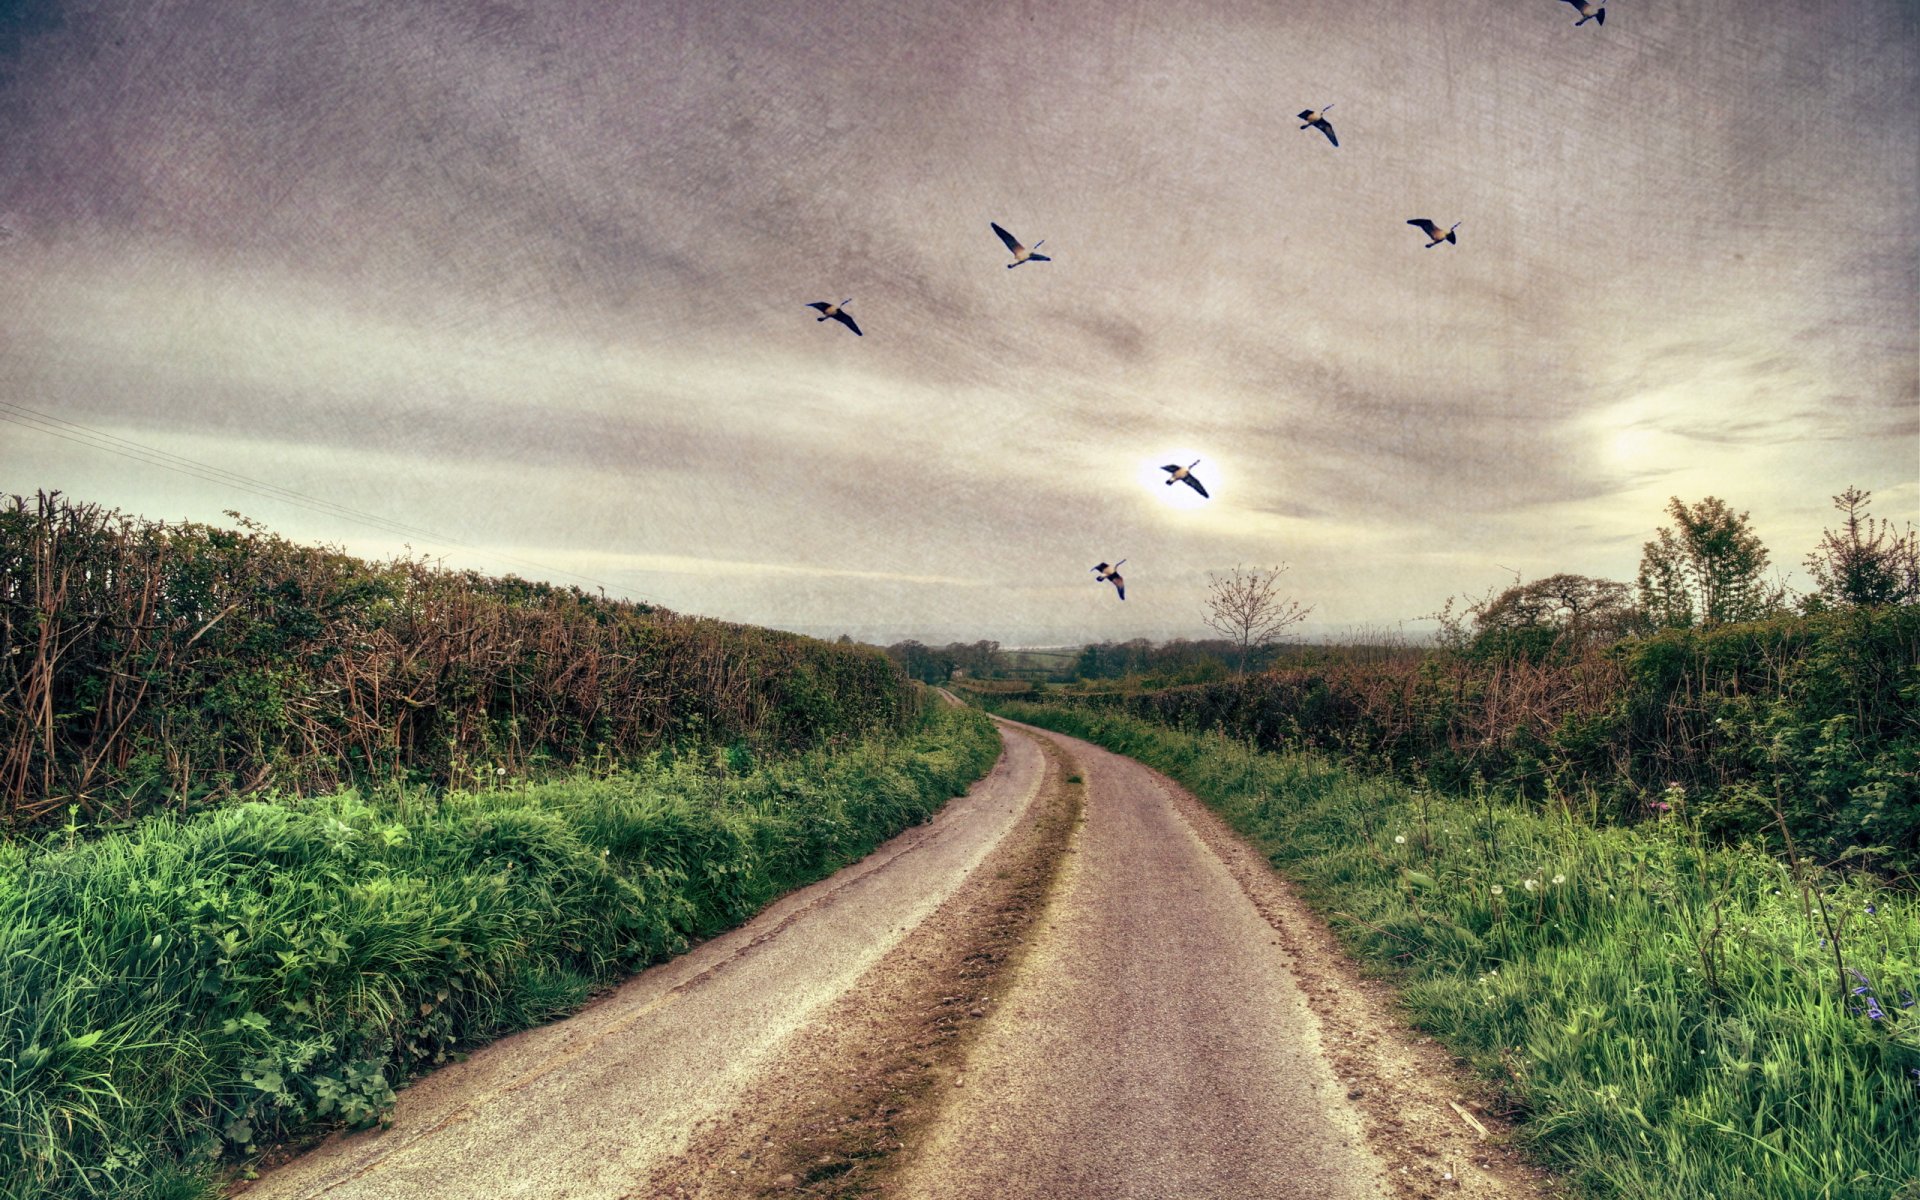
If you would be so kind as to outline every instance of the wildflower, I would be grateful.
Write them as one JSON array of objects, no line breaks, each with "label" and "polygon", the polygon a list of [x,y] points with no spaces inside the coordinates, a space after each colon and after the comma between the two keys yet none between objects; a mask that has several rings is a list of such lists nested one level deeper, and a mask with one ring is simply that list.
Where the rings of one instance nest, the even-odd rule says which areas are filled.
[{"label": "wildflower", "polygon": [[1553,877],[1551,881],[1556,886],[1566,883],[1566,876],[1562,873],[1556,873]]},{"label": "wildflower", "polygon": [[1868,915],[1876,915],[1877,911],[1875,905],[1870,902],[1865,905],[1865,910]]},{"label": "wildflower", "polygon": [[1851,975],[1862,984],[1870,986],[1871,982],[1866,976],[1857,969],[1849,967],[1846,972]]},{"label": "wildflower", "polygon": [[1526,891],[1530,893],[1534,891],[1538,886],[1537,879],[1529,878],[1524,881],[1523,885]]},{"label": "wildflower", "polygon": [[506,769],[502,766],[496,768],[494,772],[496,776],[504,776]]},{"label": "wildflower", "polygon": [[1397,845],[1404,845],[1407,840],[1404,834],[1394,836],[1394,843]]},{"label": "wildflower", "polygon": [[1877,1021],[1883,1019],[1886,1015],[1879,1005],[1876,998],[1870,995],[1866,999],[1867,1008],[1866,1014],[1869,1019]]},{"label": "wildflower", "polygon": [[1504,888],[1500,885],[1496,884],[1491,886],[1491,894],[1495,896],[1499,896],[1504,894]]},{"label": "wildflower", "polygon": [[1900,989],[1901,1002],[1897,1006],[1903,1009],[1914,1007],[1916,1000],[1913,993],[1905,989]]}]

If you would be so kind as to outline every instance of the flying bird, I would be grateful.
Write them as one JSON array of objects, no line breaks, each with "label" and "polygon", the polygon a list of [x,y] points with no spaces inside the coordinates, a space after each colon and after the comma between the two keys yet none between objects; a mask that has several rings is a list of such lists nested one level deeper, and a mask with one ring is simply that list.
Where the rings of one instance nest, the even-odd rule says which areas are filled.
[{"label": "flying bird", "polygon": [[1588,0],[1563,0],[1581,14],[1581,19],[1575,23],[1576,27],[1583,25],[1591,19],[1603,27],[1606,19],[1606,12],[1604,3],[1596,4]]},{"label": "flying bird", "polygon": [[1324,114],[1334,106],[1330,104],[1321,110],[1308,109],[1297,114],[1298,118],[1305,123],[1298,128],[1303,131],[1310,127],[1317,128],[1323,132],[1333,146],[1337,147],[1339,143],[1332,127]]},{"label": "flying bird", "polygon": [[1125,601],[1125,588],[1124,581],[1118,569],[1127,560],[1123,559],[1109,566],[1105,561],[1091,569],[1098,577],[1097,582],[1111,582],[1116,588],[1120,600]]},{"label": "flying bird", "polygon": [[1425,248],[1431,248],[1443,242],[1457,244],[1455,232],[1461,222],[1457,222],[1444,233],[1440,231],[1437,225],[1429,219],[1420,218],[1407,221],[1408,224],[1420,228],[1430,239]]},{"label": "flying bird", "polygon": [[1038,262],[1051,262],[1050,257],[1035,252],[1045,239],[1036,242],[1032,248],[1026,247],[1006,229],[991,221],[990,226],[1014,256],[1016,261],[1006,266],[1010,269],[1029,261]]},{"label": "flying bird", "polygon": [[864,336],[851,315],[844,311],[843,306],[851,301],[849,297],[841,301],[838,305],[828,302],[812,302],[806,306],[818,310],[823,314],[817,320],[823,322],[830,319],[837,320],[851,330],[855,335]]},{"label": "flying bird", "polygon": [[1164,482],[1170,487],[1177,482],[1184,482],[1204,498],[1208,498],[1209,494],[1200,481],[1191,474],[1192,467],[1196,466],[1200,460],[1196,460],[1184,468],[1175,464],[1164,465],[1161,469],[1170,473],[1170,478]]}]

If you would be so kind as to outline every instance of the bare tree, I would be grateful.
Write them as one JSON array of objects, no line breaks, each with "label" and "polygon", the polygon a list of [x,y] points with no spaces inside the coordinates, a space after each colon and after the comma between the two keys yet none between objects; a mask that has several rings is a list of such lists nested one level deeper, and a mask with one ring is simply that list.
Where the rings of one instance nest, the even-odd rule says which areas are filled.
[{"label": "bare tree", "polygon": [[1245,569],[1238,565],[1229,573],[1210,573],[1205,623],[1239,647],[1240,673],[1245,674],[1251,650],[1274,643],[1290,627],[1305,619],[1312,609],[1277,593],[1277,582],[1288,567],[1283,563],[1270,569]]}]

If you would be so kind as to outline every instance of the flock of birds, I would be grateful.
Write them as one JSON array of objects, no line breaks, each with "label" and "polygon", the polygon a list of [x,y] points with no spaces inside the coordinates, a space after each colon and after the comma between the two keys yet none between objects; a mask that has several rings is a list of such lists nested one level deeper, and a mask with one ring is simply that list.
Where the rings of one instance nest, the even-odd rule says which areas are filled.
[{"label": "flock of birds", "polygon": [[[989,222],[990,227],[1013,256],[1013,261],[1004,265],[1010,270],[1025,264],[1052,261],[1049,256],[1037,253],[1045,238],[1029,247],[997,222]],[[1327,114],[1335,105],[1328,104],[1319,109],[1309,108],[1297,113],[1301,130],[1318,129],[1335,149],[1339,146],[1338,138]],[[1444,231],[1431,218],[1410,218],[1406,223],[1419,229],[1428,238],[1424,248],[1431,249],[1442,244],[1457,245],[1457,230],[1462,222],[1456,222]],[[821,312],[816,321],[836,320],[858,336],[865,336],[845,306],[852,301],[848,298],[839,302],[817,301],[805,306]],[[1185,483],[1204,499],[1210,496],[1205,486],[1193,473],[1201,459],[1185,465],[1167,464],[1160,468],[1169,474],[1164,484]],[[1590,21],[1603,26],[1606,18],[1606,5],[1589,0],[1561,0],[1581,14],[1574,27],[1583,26]],[[1127,559],[1110,564],[1103,561],[1090,569],[1098,582],[1114,584],[1119,600],[1125,601],[1125,582],[1118,569]]]}]

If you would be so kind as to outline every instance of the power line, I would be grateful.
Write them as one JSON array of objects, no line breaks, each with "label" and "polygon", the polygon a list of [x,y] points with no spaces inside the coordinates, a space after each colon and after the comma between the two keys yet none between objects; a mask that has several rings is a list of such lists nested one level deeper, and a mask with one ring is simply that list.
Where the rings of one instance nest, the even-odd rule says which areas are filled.
[{"label": "power line", "polygon": [[239,489],[263,498],[301,507],[321,514],[374,528],[384,533],[427,540],[445,546],[458,547],[510,563],[583,582],[612,591],[621,591],[615,584],[458,540],[424,527],[412,525],[277,485],[34,410],[0,399],[0,419],[46,435],[223,486]]}]

